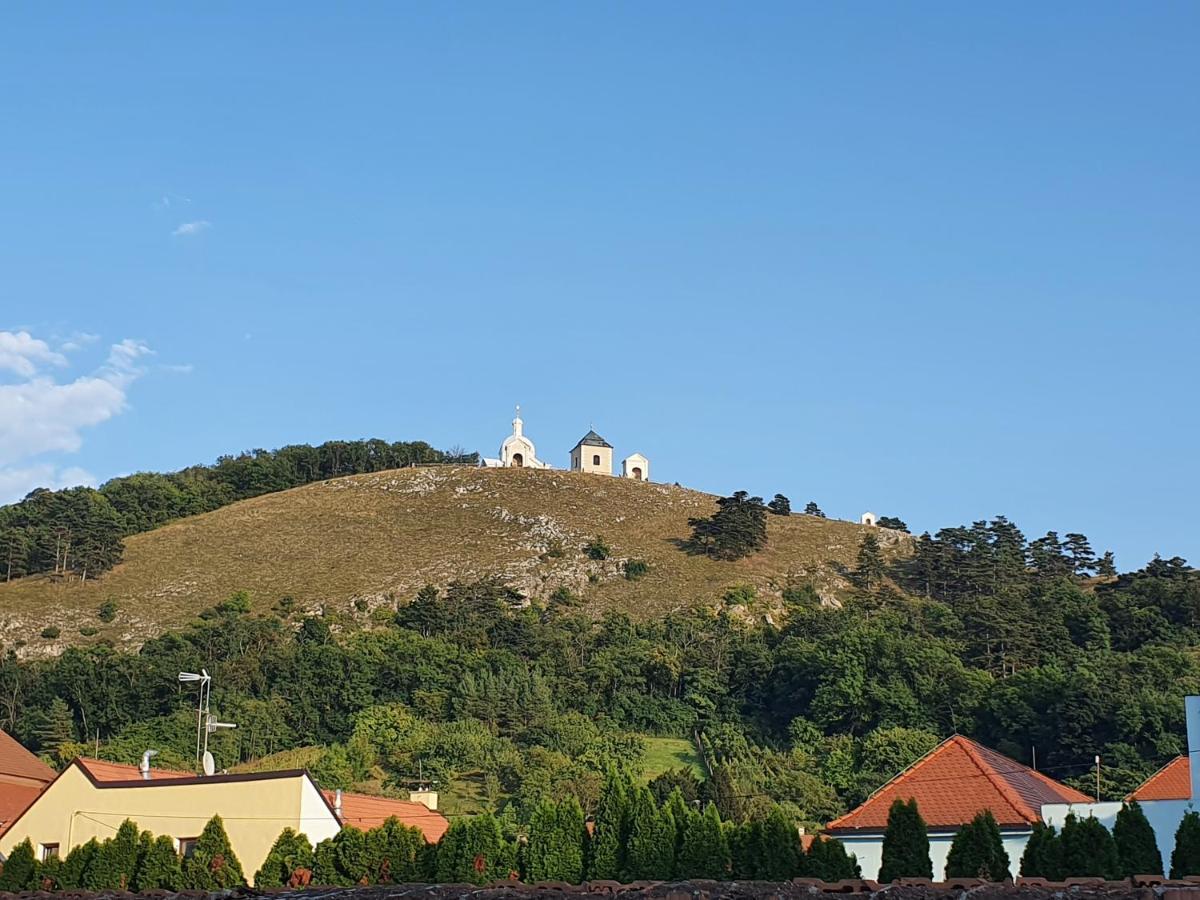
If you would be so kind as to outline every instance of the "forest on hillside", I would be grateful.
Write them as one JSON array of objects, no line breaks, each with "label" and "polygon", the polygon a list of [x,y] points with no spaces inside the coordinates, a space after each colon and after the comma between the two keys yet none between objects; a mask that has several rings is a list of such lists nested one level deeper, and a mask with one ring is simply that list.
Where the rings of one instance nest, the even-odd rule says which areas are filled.
[{"label": "forest on hillside", "polygon": [[294,748],[315,748],[312,768],[328,788],[368,784],[401,791],[419,771],[451,793],[470,784],[476,805],[525,822],[544,798],[576,797],[587,812],[595,809],[604,772],[611,768],[642,777],[647,735],[698,739],[708,772],[672,771],[651,782],[660,799],[677,786],[688,798],[711,798],[726,819],[764,816],[777,803],[798,821],[817,826],[862,800],[869,792],[951,733],[967,734],[1057,778],[1094,789],[1094,755],[1102,756],[1102,795],[1117,799],[1185,748],[1182,697],[1200,690],[1200,574],[1180,559],[1155,559],[1137,571],[1100,578],[1086,541],[1027,540],[1012,522],[1000,518],[919,537],[913,557],[887,566],[870,533],[864,539],[852,591],[840,608],[824,607],[808,585],[787,589],[777,622],[736,613],[753,603],[752,589],[734,586],[719,608],[687,608],[656,621],[635,622],[620,614],[589,618],[569,590],[532,604],[497,579],[424,590],[390,608],[301,616],[287,597],[276,598],[273,615],[251,615],[249,598],[237,594],[202,612],[191,627],[150,640],[135,654],[100,645],[71,648],[55,659],[20,660],[10,647],[0,663],[0,726],[59,764],[99,742],[100,756],[133,763],[150,747],[164,766],[190,766],[194,749],[194,697],[177,683],[176,673],[206,667],[214,676],[213,710],[240,727],[213,747],[222,767]]}]

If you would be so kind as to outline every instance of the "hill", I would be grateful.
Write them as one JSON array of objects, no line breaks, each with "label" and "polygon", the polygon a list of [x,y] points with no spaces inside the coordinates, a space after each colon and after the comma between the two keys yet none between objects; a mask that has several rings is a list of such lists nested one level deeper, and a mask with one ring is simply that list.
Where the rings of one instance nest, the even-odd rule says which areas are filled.
[{"label": "hill", "polygon": [[[716,497],[678,487],[568,472],[462,467],[417,467],[338,478],[249,499],[127,538],[124,559],[103,577],[80,584],[37,575],[0,586],[0,631],[26,637],[25,653],[52,653],[73,642],[107,639],[124,646],[183,623],[237,591],[248,591],[256,610],[269,610],[281,597],[291,596],[299,608],[345,611],[365,623],[372,610],[408,600],[423,586],[499,575],[530,598],[545,598],[562,586],[570,589],[594,613],[615,609],[646,619],[686,605],[714,603],[734,585],[751,585],[769,603],[789,584],[812,582],[825,600],[834,601],[846,585],[840,572],[853,565],[864,528],[856,524],[806,516],[768,517],[769,543],[765,551],[732,563],[686,554],[679,543],[689,535],[688,518],[712,513]],[[601,538],[613,551],[606,560],[590,560],[581,549],[593,538]],[[886,551],[893,554],[908,546],[908,535],[878,529]],[[623,576],[623,562],[644,559],[650,571],[635,581]],[[106,624],[97,609],[110,600],[117,604],[116,618]]]}]

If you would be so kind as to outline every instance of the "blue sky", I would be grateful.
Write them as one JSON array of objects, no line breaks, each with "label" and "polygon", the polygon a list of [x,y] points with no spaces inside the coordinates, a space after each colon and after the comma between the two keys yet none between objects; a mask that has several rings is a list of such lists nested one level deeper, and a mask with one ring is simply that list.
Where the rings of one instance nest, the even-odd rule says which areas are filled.
[{"label": "blue sky", "polygon": [[781,492],[849,519],[870,508],[928,530],[1004,513],[1030,533],[1081,531],[1131,569],[1157,551],[1200,560],[1196,469],[1200,256],[1200,6],[1193,3],[837,4],[600,3],[118,4],[64,11],[35,4],[6,9],[0,51],[0,494],[147,469],[171,469],[240,449],[371,435],[495,452],[518,401],[541,455],[557,465],[591,424],[622,452],[645,452],[657,478],[711,491]]}]

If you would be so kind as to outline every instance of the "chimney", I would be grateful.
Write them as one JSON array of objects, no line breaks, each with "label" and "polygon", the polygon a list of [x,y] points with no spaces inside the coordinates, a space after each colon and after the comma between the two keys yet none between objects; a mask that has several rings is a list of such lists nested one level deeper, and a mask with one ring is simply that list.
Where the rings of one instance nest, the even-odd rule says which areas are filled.
[{"label": "chimney", "polygon": [[1194,802],[1200,799],[1200,759],[1197,754],[1200,753],[1200,696],[1186,696],[1185,701],[1185,710],[1190,778],[1190,799]]},{"label": "chimney", "polygon": [[439,801],[438,792],[434,790],[410,790],[409,795],[409,800],[423,805],[433,811],[437,811]]},{"label": "chimney", "polygon": [[147,749],[143,754],[139,767],[139,771],[143,780],[151,780],[151,767],[150,762],[151,758],[157,755],[159,751]]},{"label": "chimney", "polygon": [[342,791],[340,788],[335,791],[334,808],[335,813],[339,820],[342,818],[343,802],[343,796]]}]

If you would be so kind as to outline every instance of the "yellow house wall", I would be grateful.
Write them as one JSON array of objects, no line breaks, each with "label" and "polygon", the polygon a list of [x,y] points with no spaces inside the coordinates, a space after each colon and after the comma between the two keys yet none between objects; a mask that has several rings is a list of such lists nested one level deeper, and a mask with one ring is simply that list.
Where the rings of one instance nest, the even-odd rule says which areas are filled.
[{"label": "yellow house wall", "polygon": [[26,813],[0,838],[0,853],[6,855],[28,837],[39,851],[39,845],[58,843],[61,856],[93,837],[102,840],[113,836],[126,817],[135,821],[140,829],[177,838],[197,838],[213,814],[220,814],[232,846],[248,879],[252,879],[281,830],[287,826],[304,832],[315,842],[336,833],[337,825],[308,779],[301,775],[251,781],[198,781],[175,785],[147,783],[144,787],[97,787],[74,765],[49,787]]},{"label": "yellow house wall", "polygon": [[[571,465],[572,469],[585,472],[611,475],[613,454],[612,448],[589,446],[581,446],[573,450],[571,456]],[[600,455],[600,466],[593,465],[594,455]]]}]

